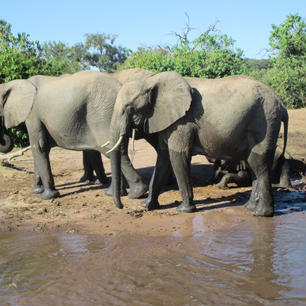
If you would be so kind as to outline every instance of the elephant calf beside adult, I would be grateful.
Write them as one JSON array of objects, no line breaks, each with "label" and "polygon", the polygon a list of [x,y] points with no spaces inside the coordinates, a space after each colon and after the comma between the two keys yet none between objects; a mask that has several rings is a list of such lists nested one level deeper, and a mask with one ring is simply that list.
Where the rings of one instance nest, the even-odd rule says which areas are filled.
[{"label": "elephant calf beside adult", "polygon": [[[106,154],[107,149],[103,146],[109,137],[109,130],[114,104],[121,85],[119,81],[104,73],[91,71],[85,71],[57,78],[38,76],[25,80],[16,80],[0,85],[0,115],[7,129],[18,125],[22,122],[25,122],[29,135],[32,152],[34,158],[35,182],[32,193],[41,193],[42,200],[56,197],[60,194],[55,188],[49,160],[49,152],[52,147],[57,146],[67,149],[84,151],[93,150]],[[126,152],[122,152],[122,171],[130,187],[130,193],[132,197],[136,197],[144,193],[147,189],[131,164]],[[0,139],[4,138],[0,134]],[[126,146],[123,150],[127,150]]]},{"label": "elephant calf beside adult", "polygon": [[234,76],[215,80],[191,78],[183,78],[175,72],[163,72],[136,82],[129,82],[123,85],[118,94],[111,123],[111,136],[110,141],[113,147],[109,152],[116,152],[112,156],[112,174],[115,179],[114,201],[118,207],[122,207],[118,191],[120,179],[118,175],[120,167],[120,141],[128,138],[132,128],[137,128],[142,134],[154,147],[158,154],[156,165],[150,184],[148,197],[142,205],[149,210],[159,208],[158,197],[160,193],[160,188],[172,166],[183,200],[182,204],[177,207],[180,212],[193,212],[196,208],[193,202],[193,193],[190,177],[190,169],[191,155],[202,154],[215,159],[234,159],[247,161],[255,175],[253,180],[251,196],[245,207],[253,211],[256,216],[272,216],[274,212],[274,203],[271,187],[271,170],[277,140],[282,120],[284,124],[284,142],[283,155],[286,146],[288,123],[288,113],[272,89],[261,83],[251,78],[242,76]]},{"label": "elephant calf beside adult", "polygon": [[[239,187],[251,186],[252,180],[252,175],[251,170],[247,164],[243,161],[228,160],[222,161],[218,160],[214,162],[214,166],[216,171],[212,183],[216,183],[217,186],[222,189],[227,188],[229,183],[235,183]],[[274,184],[278,187],[285,188],[292,188],[291,178],[299,179],[306,175],[306,165],[304,161],[292,158],[286,158],[282,155],[280,151],[276,151],[274,158],[272,169],[272,184]]]}]

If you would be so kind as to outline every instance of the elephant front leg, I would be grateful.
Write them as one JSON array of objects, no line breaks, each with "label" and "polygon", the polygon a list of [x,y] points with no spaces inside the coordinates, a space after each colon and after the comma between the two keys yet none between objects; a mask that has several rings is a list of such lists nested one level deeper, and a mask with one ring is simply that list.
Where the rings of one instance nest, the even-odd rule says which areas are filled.
[{"label": "elephant front leg", "polygon": [[188,213],[193,212],[197,209],[193,203],[193,191],[191,183],[190,172],[190,168],[191,158],[188,153],[184,152],[178,152],[170,151],[170,158],[172,167],[177,180],[178,186],[183,199],[183,202],[176,208],[180,212],[186,212]]},{"label": "elephant front leg", "polygon": [[42,188],[42,192],[40,195],[41,199],[50,199],[55,198],[59,196],[59,192],[55,189],[53,177],[51,171],[50,163],[49,158],[49,149],[47,152],[43,152],[39,149],[32,149],[32,153],[34,158],[35,170],[35,186]]},{"label": "elephant front leg", "polygon": [[142,206],[146,208],[148,210],[158,209],[159,207],[158,197],[160,193],[160,189],[164,182],[169,176],[169,171],[170,173],[171,169],[168,151],[166,150],[162,150],[158,152],[158,155],[156,164],[152,177],[150,181],[149,189],[149,193],[147,198],[142,204]]},{"label": "elephant front leg", "polygon": [[31,192],[34,194],[39,194],[43,193],[44,189],[43,185],[42,180],[37,170],[35,168],[35,172],[34,177],[35,175],[34,181],[34,185]]}]

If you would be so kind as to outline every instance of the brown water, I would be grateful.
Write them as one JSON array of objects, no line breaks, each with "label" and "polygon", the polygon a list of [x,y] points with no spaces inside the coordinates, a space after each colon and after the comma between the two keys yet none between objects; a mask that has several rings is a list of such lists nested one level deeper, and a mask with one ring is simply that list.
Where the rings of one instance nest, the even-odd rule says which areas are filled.
[{"label": "brown water", "polygon": [[299,193],[294,200],[285,196],[278,200],[276,217],[272,218],[245,217],[233,223],[233,217],[223,218],[222,226],[211,229],[210,225],[218,220],[218,213],[212,212],[203,214],[195,213],[192,222],[192,235],[186,238],[178,231],[167,237],[134,236],[122,236],[110,235],[105,237],[71,234],[0,233],[0,305],[25,305],[29,306],[56,305],[82,306],[121,305],[143,306],[152,305],[236,305],[276,305],[297,306],[306,304],[306,211],[305,194]]}]

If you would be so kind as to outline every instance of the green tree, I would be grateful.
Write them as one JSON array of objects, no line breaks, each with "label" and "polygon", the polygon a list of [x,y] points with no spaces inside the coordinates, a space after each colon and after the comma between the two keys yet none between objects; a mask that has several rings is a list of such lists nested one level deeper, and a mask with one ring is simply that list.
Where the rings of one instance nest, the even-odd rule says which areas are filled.
[{"label": "green tree", "polygon": [[243,54],[242,50],[235,48],[234,45],[235,41],[226,35],[219,34],[215,29],[215,25],[210,27],[206,32],[202,34],[194,40],[189,40],[188,36],[191,30],[188,22],[185,30],[183,34],[174,33],[179,40],[175,45],[171,46],[151,48],[140,48],[135,52],[130,54],[124,64],[120,66],[120,69],[135,68],[143,68],[157,72],[174,70],[184,76],[208,78],[220,78],[228,75],[239,74],[244,69],[245,65],[242,58]]},{"label": "green tree", "polygon": [[272,31],[269,40],[273,51],[280,56],[285,58],[292,57],[299,57],[305,59],[306,53],[306,26],[305,21],[301,17],[296,14],[289,14],[286,19],[285,22],[278,26],[272,24]]},{"label": "green tree", "polygon": [[17,35],[13,35],[11,31],[11,25],[4,20],[0,20],[0,83],[6,82],[18,78],[27,78],[31,76],[39,73],[44,70],[45,62],[37,55],[41,52],[41,48],[38,41],[33,42],[29,40],[29,35],[22,33],[18,33]]},{"label": "green tree", "polygon": [[120,46],[115,46],[114,44],[117,36],[103,33],[98,33],[96,34],[86,34],[85,36],[86,38],[85,47],[87,51],[85,58],[88,66],[95,67],[101,71],[108,72],[113,72],[117,69],[117,65],[124,62],[126,59],[126,55],[128,50]]},{"label": "green tree", "polygon": [[273,88],[287,107],[292,108],[306,107],[306,96],[305,92],[306,84],[306,21],[296,14],[289,14],[283,23],[278,26],[272,24],[272,31],[269,39],[271,48],[270,53],[270,61],[273,67],[266,70],[254,71],[251,74]]},{"label": "green tree", "polygon": [[48,42],[43,44],[41,53],[41,57],[46,61],[45,74],[57,76],[66,73],[72,73],[89,68],[85,60],[86,54],[86,50],[85,46],[81,43],[76,44],[71,47],[61,41],[57,42],[53,41],[54,42]]},{"label": "green tree", "polygon": [[[18,33],[17,35],[13,35],[10,24],[3,20],[0,20],[0,83],[7,82],[14,79],[19,79],[31,77],[33,75],[41,73],[45,68],[45,61],[40,58],[39,54],[41,50],[39,43],[30,41],[29,36],[24,33]],[[20,126],[12,129],[11,130],[15,145],[22,146],[28,145],[29,141],[25,125],[21,124]]]},{"label": "green tree", "polygon": [[261,70],[265,69],[269,69],[273,67],[271,60],[267,59],[259,59],[245,58],[244,61],[248,70],[251,71]]}]

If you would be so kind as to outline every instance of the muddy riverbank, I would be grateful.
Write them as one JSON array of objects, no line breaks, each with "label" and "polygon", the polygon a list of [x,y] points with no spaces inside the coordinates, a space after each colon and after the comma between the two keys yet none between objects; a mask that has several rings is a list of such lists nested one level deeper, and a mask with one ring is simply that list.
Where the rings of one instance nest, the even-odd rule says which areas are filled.
[{"label": "muddy riverbank", "polygon": [[[33,182],[33,160],[30,152],[12,160],[9,166],[0,166],[0,305],[72,305],[76,306],[127,305],[236,305],[300,306],[306,303],[305,285],[306,281],[306,202],[305,181],[292,181],[296,189],[288,190],[273,188],[276,202],[274,218],[256,218],[242,206],[249,197],[250,187],[221,190],[214,185],[207,185],[212,172],[212,167],[203,156],[193,157],[192,176],[197,213],[189,214],[176,213],[176,206],[182,201],[179,192],[175,186],[166,187],[160,197],[161,209],[151,212],[144,211],[140,204],[143,199],[133,200],[123,197],[124,209],[120,210],[115,207],[112,198],[105,196],[102,187],[79,182],[82,172],[81,153],[54,148],[50,158],[56,186],[62,196],[49,201],[40,200],[39,196],[30,194]],[[306,109],[290,111],[290,124],[288,152],[295,158],[306,157],[305,129]],[[137,141],[133,164],[147,183],[153,170],[156,155],[151,147],[143,141]],[[106,172],[110,177],[110,162],[103,157]]]}]

